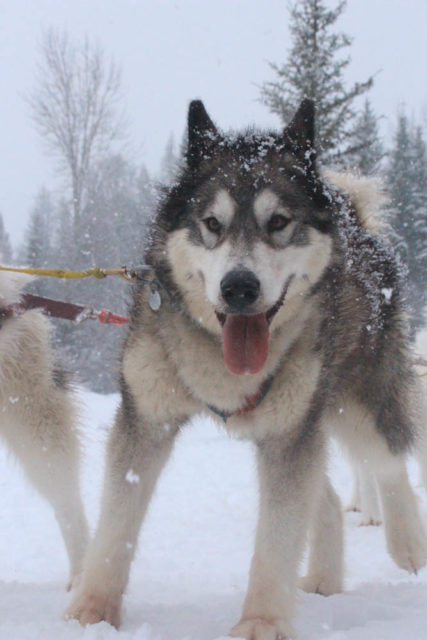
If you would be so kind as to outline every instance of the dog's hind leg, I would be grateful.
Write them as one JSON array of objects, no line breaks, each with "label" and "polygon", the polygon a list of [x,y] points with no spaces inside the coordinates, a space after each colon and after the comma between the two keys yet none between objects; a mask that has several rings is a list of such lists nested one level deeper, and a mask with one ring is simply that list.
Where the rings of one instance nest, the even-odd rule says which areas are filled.
[{"label": "dog's hind leg", "polygon": [[377,481],[374,473],[368,468],[367,461],[365,460],[358,465],[358,474],[360,490],[360,504],[361,518],[358,526],[367,526],[372,525],[377,526],[381,524],[381,512],[378,497]]},{"label": "dog's hind leg", "polygon": [[37,401],[28,406],[25,397],[17,398],[16,404],[10,409],[2,429],[2,434],[11,450],[15,454],[34,487],[51,503],[63,536],[70,563],[70,576],[68,588],[74,586],[80,576],[88,540],[88,528],[79,489],[79,443],[76,430],[76,421],[73,401],[66,391],[55,387],[48,389],[36,389]]},{"label": "dog's hind leg", "polygon": [[74,599],[64,615],[65,619],[76,618],[83,624],[92,624],[104,620],[116,627],[120,624],[122,594],[128,582],[131,562],[135,553],[139,530],[158,477],[170,454],[179,425],[165,427],[161,424],[144,424],[143,420],[135,417],[131,419],[126,415],[127,411],[120,407],[108,444],[104,487],[100,519],[94,539],[89,548],[82,580]]},{"label": "dog's hind leg", "polygon": [[406,455],[391,456],[386,465],[379,465],[377,472],[377,481],[383,510],[385,531],[388,551],[398,566],[411,572],[415,573],[426,564],[427,556],[427,535],[418,508],[416,497],[409,482],[406,466]]},{"label": "dog's hind leg", "polygon": [[327,476],[325,474],[323,491],[314,515],[309,535],[309,542],[310,548],[307,575],[300,579],[299,586],[307,592],[329,595],[341,592],[343,584],[343,521],[341,503]]},{"label": "dog's hind leg", "polygon": [[385,438],[379,433],[372,415],[368,408],[348,399],[339,420],[331,414],[330,423],[334,429],[334,434],[351,452],[352,457],[361,464],[366,464],[375,475],[381,503],[388,551],[398,566],[414,573],[426,564],[427,554],[427,537],[418,508],[416,498],[408,479],[406,464],[407,453],[395,454],[391,452]]},{"label": "dog's hind leg", "polygon": [[349,459],[353,474],[353,493],[347,511],[357,511],[361,512],[361,518],[358,526],[378,525],[381,524],[381,517],[380,508],[378,500],[378,493],[375,475],[369,468],[365,459],[363,462],[353,460],[349,453]]},{"label": "dog's hind leg", "polygon": [[419,465],[421,479],[420,480],[424,486],[424,487],[427,492],[427,432],[427,423],[424,427],[424,432],[420,438],[415,454],[417,461]]},{"label": "dog's hind leg", "polygon": [[353,485],[351,497],[349,502],[346,507],[346,511],[353,512],[361,512],[361,494],[360,489],[359,468],[358,464],[351,460],[350,459],[350,463],[352,471],[353,481]]},{"label": "dog's hind leg", "polygon": [[418,404],[418,422],[419,426],[417,439],[414,452],[415,457],[419,466],[420,484],[421,482],[427,492],[427,379],[423,377],[418,388]]}]

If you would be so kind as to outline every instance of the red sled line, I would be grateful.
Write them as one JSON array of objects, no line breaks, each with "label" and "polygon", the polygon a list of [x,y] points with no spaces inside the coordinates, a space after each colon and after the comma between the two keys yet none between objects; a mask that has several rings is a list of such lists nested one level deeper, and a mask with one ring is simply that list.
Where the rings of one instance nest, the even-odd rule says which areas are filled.
[{"label": "red sled line", "polygon": [[0,317],[7,317],[15,315],[19,315],[31,309],[42,309],[48,316],[58,318],[70,320],[79,323],[87,319],[97,320],[103,324],[110,324],[121,325],[129,323],[129,318],[111,312],[105,309],[97,310],[90,306],[75,304],[26,293],[21,296],[20,302],[0,309]]}]

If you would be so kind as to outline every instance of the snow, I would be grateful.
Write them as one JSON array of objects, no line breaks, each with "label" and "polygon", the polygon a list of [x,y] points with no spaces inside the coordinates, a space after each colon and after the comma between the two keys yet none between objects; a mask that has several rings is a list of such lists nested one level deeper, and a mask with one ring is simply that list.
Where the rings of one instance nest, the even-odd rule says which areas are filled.
[{"label": "snow", "polygon": [[382,293],[386,301],[386,302],[390,302],[393,291],[393,288],[385,288],[385,287],[381,289],[381,293]]},{"label": "snow", "polygon": [[[0,554],[2,567],[0,578],[0,639],[21,640],[225,640],[228,629],[237,621],[244,596],[253,542],[257,503],[254,461],[250,444],[231,439],[206,417],[197,417],[182,433],[169,463],[161,479],[140,537],[139,546],[124,604],[123,627],[117,631],[105,623],[83,629],[76,621],[66,622],[60,618],[71,596],[64,591],[68,568],[62,541],[51,509],[26,482],[19,468],[3,447],[0,451]],[[346,587],[344,593],[327,598],[300,593],[295,624],[299,640],[427,640],[427,568],[414,577],[395,566],[386,552],[382,527],[358,527],[359,514],[346,513]],[[103,469],[103,447],[118,398],[81,391],[79,397],[84,405],[84,427],[83,492],[92,525],[96,522]],[[345,503],[350,500],[351,478],[348,465],[334,448],[331,457],[331,476]],[[418,470],[414,461],[410,461],[410,472],[425,517],[427,513],[426,491],[418,485]]]},{"label": "snow", "polygon": [[140,479],[139,475],[135,473],[132,469],[129,469],[125,477],[126,481],[132,484],[139,483]]}]

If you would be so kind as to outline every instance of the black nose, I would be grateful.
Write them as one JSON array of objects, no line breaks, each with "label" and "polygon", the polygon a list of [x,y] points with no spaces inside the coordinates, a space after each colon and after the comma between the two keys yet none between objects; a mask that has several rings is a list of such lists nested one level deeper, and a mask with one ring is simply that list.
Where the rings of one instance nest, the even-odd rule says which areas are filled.
[{"label": "black nose", "polygon": [[234,270],[225,275],[220,284],[221,294],[229,309],[233,313],[244,312],[249,309],[252,304],[258,299],[260,290],[260,283],[255,274],[247,270]]}]

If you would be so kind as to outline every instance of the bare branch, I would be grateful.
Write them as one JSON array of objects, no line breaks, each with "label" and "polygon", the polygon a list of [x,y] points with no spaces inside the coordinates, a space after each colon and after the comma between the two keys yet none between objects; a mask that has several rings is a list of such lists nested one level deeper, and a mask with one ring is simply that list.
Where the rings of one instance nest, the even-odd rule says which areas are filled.
[{"label": "bare branch", "polygon": [[74,224],[77,224],[84,206],[87,178],[92,164],[110,150],[113,143],[124,138],[124,120],[118,109],[121,96],[121,73],[113,61],[107,61],[102,50],[87,38],[80,44],[71,43],[67,33],[51,29],[43,34],[40,50],[40,58],[37,66],[35,87],[28,100],[36,126],[47,147],[57,159],[59,168],[66,176],[70,187]]}]

